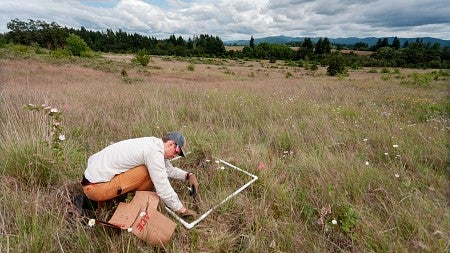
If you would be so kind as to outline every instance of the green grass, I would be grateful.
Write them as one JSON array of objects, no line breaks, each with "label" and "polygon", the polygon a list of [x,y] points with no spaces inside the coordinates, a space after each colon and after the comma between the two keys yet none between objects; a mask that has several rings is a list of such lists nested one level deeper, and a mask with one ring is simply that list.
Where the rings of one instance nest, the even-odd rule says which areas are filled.
[{"label": "green grass", "polygon": [[[0,179],[0,252],[162,252],[166,250],[152,247],[126,232],[118,233],[99,226],[86,227],[86,220],[73,217],[69,204],[70,194],[81,191],[79,182],[89,156],[112,142],[139,136],[160,136],[176,128],[186,135],[190,155],[173,163],[195,173],[200,182],[199,209],[204,212],[251,178],[228,168],[221,170],[213,160],[220,158],[257,175],[260,179],[214,212],[193,229],[187,230],[179,224],[167,252],[448,252],[450,236],[448,153],[450,147],[448,138],[449,130],[448,77],[441,72],[426,85],[405,85],[394,79],[381,80],[383,69],[354,71],[342,78],[296,74],[297,78],[286,78],[286,71],[262,67],[255,63],[236,68],[233,61],[198,59],[152,58],[152,67],[144,67],[97,58],[54,58],[45,54],[36,55],[27,48],[0,48],[1,80],[3,84],[0,94]],[[61,143],[62,161],[56,158],[51,147],[48,119],[42,113],[25,110],[21,106],[29,103],[51,105],[60,109],[66,139]],[[173,186],[186,204],[195,207],[187,193],[186,184],[174,181]],[[204,64],[217,65],[219,61],[223,66],[205,69],[229,74],[207,76],[202,69]],[[124,86],[122,68],[139,81]],[[186,71],[186,62],[197,65],[195,71]],[[262,68],[268,75],[258,76]],[[357,79],[355,72],[366,77]],[[248,73],[258,73],[250,79]]]}]

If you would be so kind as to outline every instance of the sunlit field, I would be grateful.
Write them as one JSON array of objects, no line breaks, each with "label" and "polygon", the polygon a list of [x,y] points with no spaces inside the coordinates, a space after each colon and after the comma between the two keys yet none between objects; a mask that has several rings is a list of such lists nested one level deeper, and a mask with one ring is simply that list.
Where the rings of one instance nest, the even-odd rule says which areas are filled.
[{"label": "sunlit field", "polygon": [[[0,235],[0,252],[448,252],[450,239],[449,184],[449,115],[450,111],[448,71],[413,69],[348,69],[348,75],[332,77],[326,75],[326,66],[312,72],[294,63],[244,60],[152,56],[150,63],[144,67],[131,63],[132,55],[106,54],[96,58],[55,58],[45,53],[37,54],[31,49],[0,48]],[[249,180],[240,174],[227,174],[213,161],[222,159],[260,177],[257,181],[220,207],[190,231],[179,224],[167,248],[152,247],[126,231],[120,233],[101,226],[87,227],[85,218],[76,216],[70,202],[71,196],[81,191],[80,181],[89,156],[111,143],[130,138],[146,136],[160,136],[172,130],[182,131],[187,139],[188,158],[176,160],[173,164],[196,174],[201,185],[196,207],[202,213]],[[194,208],[184,183],[174,182],[174,187],[184,202]],[[103,211],[100,215],[105,219],[112,213]],[[159,210],[169,218],[161,203]]]}]

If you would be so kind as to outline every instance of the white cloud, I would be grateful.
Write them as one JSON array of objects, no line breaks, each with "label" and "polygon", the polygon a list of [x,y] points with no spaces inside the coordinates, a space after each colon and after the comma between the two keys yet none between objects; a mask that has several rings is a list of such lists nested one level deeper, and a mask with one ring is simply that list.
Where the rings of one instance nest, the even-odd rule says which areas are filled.
[{"label": "white cloud", "polygon": [[275,35],[327,37],[331,38],[342,37],[394,36],[407,37],[429,36],[446,39],[450,39],[450,5],[447,0],[420,0],[416,1],[404,0],[297,0],[219,0],[215,1],[203,0],[40,0],[33,1],[25,0],[1,0],[0,5],[0,32],[7,32],[6,23],[15,18],[25,20],[31,19],[57,23],[63,26],[78,28],[82,26],[91,30],[101,30],[112,29],[138,33],[159,38],[166,38],[171,34],[189,37],[203,33],[220,36],[223,40],[238,39],[249,39],[252,34],[255,38]]}]

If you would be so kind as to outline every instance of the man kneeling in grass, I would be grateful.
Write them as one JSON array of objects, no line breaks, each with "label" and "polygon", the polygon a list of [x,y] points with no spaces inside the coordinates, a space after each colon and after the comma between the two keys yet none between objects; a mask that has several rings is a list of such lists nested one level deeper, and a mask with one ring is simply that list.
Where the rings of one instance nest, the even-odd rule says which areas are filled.
[{"label": "man kneeling in grass", "polygon": [[197,216],[196,212],[183,206],[177,194],[172,187],[168,179],[171,178],[181,180],[187,180],[193,192],[197,194],[198,186],[198,182],[195,175],[173,166],[169,159],[178,156],[185,156],[183,149],[185,145],[185,138],[180,132],[172,131],[161,138],[153,137],[146,137],[124,140],[110,145],[89,157],[87,168],[84,173],[82,183],[83,191],[89,199],[96,201],[100,204],[131,191],[149,191],[156,190],[157,194],[166,205],[180,216],[184,218]]}]

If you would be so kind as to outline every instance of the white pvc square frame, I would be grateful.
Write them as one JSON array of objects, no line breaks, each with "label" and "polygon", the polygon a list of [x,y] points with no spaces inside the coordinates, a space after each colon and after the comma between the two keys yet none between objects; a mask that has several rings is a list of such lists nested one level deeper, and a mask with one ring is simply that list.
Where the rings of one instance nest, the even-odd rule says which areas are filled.
[{"label": "white pvc square frame", "polygon": [[[227,162],[223,160],[219,159],[215,161],[217,161],[226,165],[233,169],[234,169],[247,175],[251,177],[252,177],[252,179],[220,202],[208,210],[204,213],[197,219],[189,223],[184,220],[169,208],[167,206],[165,207],[166,211],[170,214],[186,228],[191,229],[208,216],[217,208],[238,194],[257,180],[258,178],[257,176],[250,173]],[[177,158],[171,160],[175,160],[179,158],[178,156]]]}]

